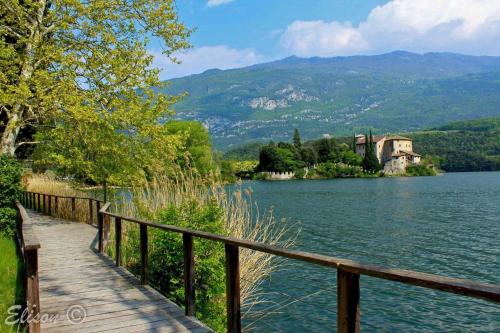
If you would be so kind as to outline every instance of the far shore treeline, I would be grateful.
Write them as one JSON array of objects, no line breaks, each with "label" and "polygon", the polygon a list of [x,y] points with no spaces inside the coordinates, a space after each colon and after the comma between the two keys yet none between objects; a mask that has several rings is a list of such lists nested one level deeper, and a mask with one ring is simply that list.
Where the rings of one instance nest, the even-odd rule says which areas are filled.
[{"label": "far shore treeline", "polygon": [[[303,144],[301,140],[299,130],[295,128],[293,136],[293,143],[282,142],[263,144],[258,145],[258,160],[253,163],[248,162],[242,165],[240,161],[232,164],[228,161],[223,165],[222,172],[228,179],[232,175],[242,178],[261,179],[266,179],[270,177],[269,173],[292,173],[294,179],[319,179],[342,178],[373,177],[384,176],[383,167],[379,162],[373,149],[373,136],[370,129],[369,134],[365,134],[365,149],[366,153],[363,157],[356,153],[356,138],[353,134],[350,145],[335,138],[329,137],[308,141]],[[413,176],[428,176],[436,174],[433,164],[425,160],[419,165],[412,165],[407,167],[405,172],[398,175]]]},{"label": "far shore treeline", "polygon": [[[414,150],[423,155],[425,163],[432,164],[435,168],[446,172],[489,171],[500,170],[500,118],[487,118],[477,120],[456,122],[440,127],[418,132],[399,133],[412,139]],[[223,171],[245,177],[252,176],[249,169],[252,165],[255,171],[288,171],[309,166],[313,164],[332,163],[342,163],[352,167],[346,168],[342,172],[350,171],[359,176],[359,167],[363,167],[363,159],[354,153],[353,146],[353,137],[346,137],[324,138],[305,141],[298,150],[296,142],[297,131],[294,136],[294,143],[254,142],[248,143],[227,151],[223,156]],[[266,156],[280,154],[282,158],[276,160],[286,162],[275,165],[264,164],[259,165],[259,160],[262,156],[261,151]],[[299,150],[302,155],[302,159],[297,159]],[[324,168],[320,166],[319,171],[324,172]]]}]

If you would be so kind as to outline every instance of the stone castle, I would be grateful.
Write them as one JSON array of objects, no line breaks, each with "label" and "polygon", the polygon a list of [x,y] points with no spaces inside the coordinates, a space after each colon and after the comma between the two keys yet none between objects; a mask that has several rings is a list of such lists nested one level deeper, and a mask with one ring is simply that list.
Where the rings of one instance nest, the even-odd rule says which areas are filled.
[{"label": "stone castle", "polygon": [[[375,152],[376,156],[383,168],[384,173],[389,174],[400,174],[405,172],[406,168],[409,164],[420,164],[421,160],[421,155],[413,152],[412,141],[410,138],[396,135],[385,135],[381,136],[373,136],[373,149]],[[363,157],[365,156],[365,135],[358,135],[356,138],[356,152]]]}]

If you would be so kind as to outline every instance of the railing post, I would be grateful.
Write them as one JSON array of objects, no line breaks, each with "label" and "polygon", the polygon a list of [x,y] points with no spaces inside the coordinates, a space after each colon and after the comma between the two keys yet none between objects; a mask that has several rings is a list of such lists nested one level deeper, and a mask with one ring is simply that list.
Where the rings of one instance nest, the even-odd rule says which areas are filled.
[{"label": "railing post", "polygon": [[140,225],[140,237],[141,259],[141,283],[145,286],[148,282],[148,278],[147,274],[148,268],[148,242],[147,225],[141,224]]},{"label": "railing post", "polygon": [[29,322],[29,333],[34,332],[38,333],[41,332],[40,321],[36,319],[40,319],[39,285],[38,268],[38,253],[37,249],[25,249],[26,275],[26,298],[27,310],[31,318],[37,318]]},{"label": "railing post", "polygon": [[52,216],[52,195],[48,195],[48,215],[51,216]]},{"label": "railing post", "polygon": [[57,218],[58,214],[58,196],[55,196],[54,209],[54,216],[56,216]]},{"label": "railing post", "polygon": [[227,332],[233,333],[237,333],[241,332],[241,321],[240,298],[240,282],[239,259],[239,247],[234,245],[225,244],[226,262],[226,292],[227,314]]},{"label": "railing post", "polygon": [[45,214],[46,214],[46,207],[47,209],[46,205],[47,207],[46,202],[46,194],[42,194],[42,213]]},{"label": "railing post", "polygon": [[116,266],[121,266],[121,245],[122,231],[122,227],[121,218],[115,217],[115,244],[116,262]]},{"label": "railing post", "polygon": [[[103,253],[103,223],[104,217],[103,213],[99,212],[98,213],[98,249],[99,253]],[[100,206],[99,203],[98,206]]]},{"label": "railing post", "polygon": [[89,220],[91,225],[93,225],[93,219],[94,221],[93,214],[93,200],[91,199],[89,199]]},{"label": "railing post", "polygon": [[76,221],[76,200],[73,196],[71,199],[72,218],[73,219],[71,220]]},{"label": "railing post", "polygon": [[183,241],[184,263],[184,276],[185,298],[185,312],[186,316],[195,316],[195,291],[194,282],[195,282],[194,265],[193,237],[189,234],[183,234]]},{"label": "railing post", "polygon": [[337,270],[337,333],[360,333],[360,288],[359,284],[360,276],[357,274],[348,272],[339,267]]},{"label": "railing post", "polygon": [[30,199],[31,203],[30,201],[30,208],[33,209],[35,208],[35,198],[34,193],[31,192],[30,195],[31,198]]}]

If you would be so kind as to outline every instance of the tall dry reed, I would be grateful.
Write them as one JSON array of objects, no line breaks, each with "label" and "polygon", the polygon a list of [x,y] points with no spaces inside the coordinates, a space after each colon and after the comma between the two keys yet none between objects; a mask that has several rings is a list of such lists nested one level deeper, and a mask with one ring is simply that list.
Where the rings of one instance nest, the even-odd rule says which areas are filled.
[{"label": "tall dry reed", "polygon": [[[215,200],[225,213],[225,226],[228,235],[238,238],[283,247],[292,247],[297,234],[291,234],[285,220],[276,220],[271,210],[261,215],[253,199],[251,190],[235,186],[231,191],[214,177],[201,179],[192,175],[179,173],[176,179],[164,176],[160,176],[143,186],[134,188],[132,192],[132,200],[124,200],[117,208],[122,214],[130,216],[138,216],[152,220],[158,220],[160,212],[172,205],[179,207],[194,200],[201,205],[208,204]],[[244,318],[248,316],[254,317],[259,315],[253,310],[254,306],[265,301],[263,295],[260,284],[284,263],[276,257],[266,253],[241,248],[240,253],[241,299]]]},{"label": "tall dry reed", "polygon": [[[77,197],[86,198],[91,196],[85,191],[76,189],[71,182],[58,179],[52,174],[48,173],[41,174],[33,173],[23,175],[23,184],[26,191],[52,195],[63,197]],[[92,222],[95,224],[97,220],[97,202],[92,202],[92,219],[90,213],[89,201],[82,199],[75,199],[75,220],[81,222],[88,223]],[[51,201],[52,216],[70,220],[73,218],[72,205],[71,199],[67,198],[59,198],[57,201],[57,211],[55,201],[56,199],[52,196]],[[48,197],[45,203],[48,207]]]}]

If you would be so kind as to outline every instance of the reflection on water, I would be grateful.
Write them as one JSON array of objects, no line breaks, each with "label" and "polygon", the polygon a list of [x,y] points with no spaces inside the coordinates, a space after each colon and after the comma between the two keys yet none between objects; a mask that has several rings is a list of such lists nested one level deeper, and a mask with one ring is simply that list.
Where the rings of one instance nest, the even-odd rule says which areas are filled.
[{"label": "reflection on water", "polygon": [[[273,206],[277,217],[285,217],[292,222],[299,222],[302,229],[296,246],[301,249],[376,264],[500,284],[500,172],[447,174],[437,177],[362,179],[316,181],[252,182],[243,184],[253,189],[255,198],[261,209]],[[500,332],[500,305],[463,297],[366,277],[361,277],[361,315],[363,332]],[[336,330],[336,271],[288,260],[282,271],[275,273],[265,286],[268,301],[272,302],[275,311],[266,310],[266,317],[255,322],[254,331],[312,331],[323,332]]]}]

